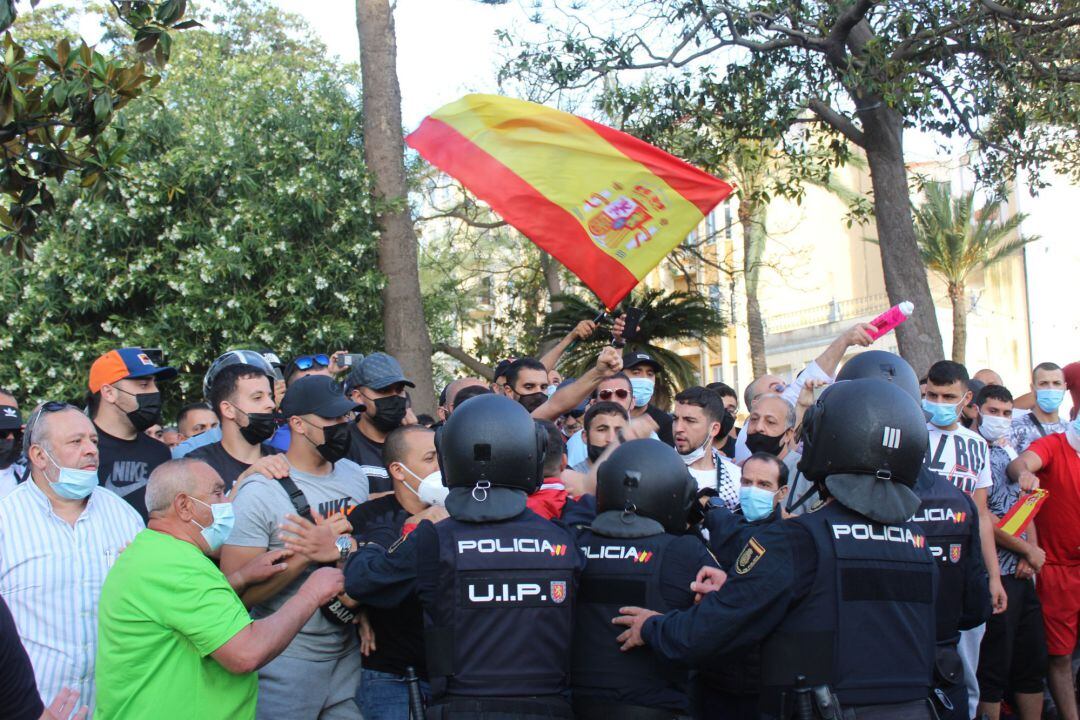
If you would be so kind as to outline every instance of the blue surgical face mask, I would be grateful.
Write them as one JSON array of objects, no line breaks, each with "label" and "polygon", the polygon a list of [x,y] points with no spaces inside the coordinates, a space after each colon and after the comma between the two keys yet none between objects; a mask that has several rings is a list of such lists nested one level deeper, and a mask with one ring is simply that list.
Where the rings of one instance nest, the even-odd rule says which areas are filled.
[{"label": "blue surgical face mask", "polygon": [[935,403],[923,398],[922,407],[924,411],[929,417],[929,421],[934,425],[938,427],[947,427],[957,422],[958,416],[958,405],[945,403]]},{"label": "blue surgical face mask", "polygon": [[195,501],[210,508],[212,512],[213,518],[211,525],[204,527],[192,518],[193,523],[200,527],[202,535],[207,542],[211,551],[216,551],[223,545],[228,538],[233,528],[235,520],[234,510],[229,502],[210,504],[193,497]]},{"label": "blue surgical face mask", "polygon": [[762,488],[744,485],[740,487],[739,494],[740,507],[745,518],[751,522],[759,521],[769,516],[773,511],[775,492],[770,492]]},{"label": "blue surgical face mask", "polygon": [[1039,407],[1043,412],[1052,413],[1056,412],[1063,401],[1065,392],[1063,389],[1040,389],[1036,391],[1036,401]]},{"label": "blue surgical face mask", "polygon": [[634,377],[630,379],[634,400],[635,407],[643,407],[647,405],[653,395],[655,387],[655,380],[643,377]]},{"label": "blue surgical face mask", "polygon": [[99,485],[97,469],[89,470],[63,467],[46,451],[42,448],[46,456],[58,469],[59,473],[56,481],[49,481],[53,491],[63,498],[75,500],[82,500],[89,496],[95,487]]}]

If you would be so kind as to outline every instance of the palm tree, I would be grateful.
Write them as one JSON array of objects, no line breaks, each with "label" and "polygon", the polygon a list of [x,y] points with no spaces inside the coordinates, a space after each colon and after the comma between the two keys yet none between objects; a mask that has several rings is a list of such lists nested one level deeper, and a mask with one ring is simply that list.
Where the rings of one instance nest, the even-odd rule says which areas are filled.
[{"label": "palm tree", "polygon": [[[653,356],[664,367],[657,379],[657,394],[662,399],[675,388],[686,388],[696,383],[695,367],[680,355],[664,348],[660,343],[671,341],[688,341],[707,342],[710,337],[722,333],[725,328],[724,320],[704,297],[696,293],[676,292],[668,293],[661,290],[645,288],[632,294],[628,303],[645,311],[637,338],[626,345],[626,351],[641,350]],[[546,325],[547,333],[542,340],[565,337],[582,318],[596,316],[596,308],[576,296],[565,295],[558,298],[562,305],[560,309],[549,314]],[[578,342],[567,350],[560,363],[565,375],[578,377],[594,364],[599,351],[609,341],[602,332],[586,342]]]},{"label": "palm tree", "polygon": [[992,201],[976,211],[974,190],[953,199],[949,183],[927,183],[925,190],[926,201],[915,210],[915,224],[921,256],[926,267],[945,281],[953,312],[953,339],[952,360],[964,364],[967,334],[966,321],[966,282],[971,273],[996,264],[1038,237],[1015,234],[1027,215],[1020,212],[1001,222],[1001,201]]}]

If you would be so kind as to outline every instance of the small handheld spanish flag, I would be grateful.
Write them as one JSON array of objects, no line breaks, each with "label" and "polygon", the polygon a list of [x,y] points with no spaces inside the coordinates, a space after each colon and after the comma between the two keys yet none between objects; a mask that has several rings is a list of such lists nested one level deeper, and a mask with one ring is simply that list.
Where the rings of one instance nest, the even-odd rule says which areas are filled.
[{"label": "small handheld spanish flag", "polygon": [[566,266],[611,310],[733,190],[732,186],[637,138],[581,117],[530,102],[495,95],[470,94],[431,113],[405,141],[426,159],[459,181],[511,225]]},{"label": "small handheld spanish flag", "polygon": [[1038,512],[1049,495],[1049,490],[1038,488],[1022,500],[1014,504],[1012,508],[1000,520],[997,527],[1010,535],[1015,536],[1022,534]]}]

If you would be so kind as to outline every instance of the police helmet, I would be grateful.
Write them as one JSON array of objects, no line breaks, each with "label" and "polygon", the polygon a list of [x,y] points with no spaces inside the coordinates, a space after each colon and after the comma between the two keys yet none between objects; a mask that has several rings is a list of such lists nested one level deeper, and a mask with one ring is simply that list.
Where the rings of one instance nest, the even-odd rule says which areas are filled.
[{"label": "police helmet", "polygon": [[892,382],[914,398],[919,403],[921,396],[918,377],[906,360],[893,353],[880,350],[870,350],[856,355],[847,361],[837,375],[837,381],[867,378],[877,378]]},{"label": "police helmet", "polygon": [[819,488],[823,486],[838,502],[872,519],[886,523],[903,521],[911,517],[921,502],[912,490],[923,462],[928,444],[928,433],[923,413],[917,401],[895,383],[877,378],[863,378],[835,383],[826,389],[803,422],[804,452],[797,469]]},{"label": "police helmet", "polygon": [[504,396],[492,394],[478,396],[458,406],[448,420],[436,433],[435,442],[444,485],[451,489],[444,505],[454,519],[470,522],[484,522],[508,519],[517,516],[525,509],[527,496],[539,488],[543,479],[542,471],[547,442],[547,432],[535,423],[523,406]]},{"label": "police helmet", "polygon": [[598,534],[611,537],[644,537],[665,532],[678,533],[685,531],[689,512],[696,495],[696,484],[679,454],[671,447],[656,439],[637,439],[620,445],[598,469],[596,494],[597,516],[590,527]]},{"label": "police helmet", "polygon": [[242,363],[254,366],[265,373],[270,379],[273,385],[274,379],[273,367],[263,354],[253,350],[230,350],[217,358],[213,361],[204,376],[203,385],[204,398],[209,399],[211,387],[218,373],[225,367]]}]

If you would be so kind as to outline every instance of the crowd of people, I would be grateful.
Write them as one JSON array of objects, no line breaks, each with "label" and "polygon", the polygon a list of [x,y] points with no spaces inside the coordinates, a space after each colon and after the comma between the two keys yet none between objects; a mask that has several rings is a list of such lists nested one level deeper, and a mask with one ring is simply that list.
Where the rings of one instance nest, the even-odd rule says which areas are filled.
[{"label": "crowd of people", "polygon": [[[390,354],[308,353],[283,362],[270,350],[233,349],[214,359],[204,377],[203,399],[164,419],[162,397],[178,373],[154,352],[132,346],[111,350],[88,367],[86,403],[40,402],[28,414],[10,392],[0,395],[0,718],[293,718],[407,720],[420,698],[438,718],[787,718],[802,697],[819,717],[1039,719],[1053,707],[1061,720],[1078,720],[1073,664],[1080,612],[1080,363],[1035,365],[1029,387],[1007,389],[997,373],[940,360],[920,379],[900,357],[872,349],[872,327],[854,325],[790,381],[764,374],[740,389],[720,383],[684,388],[660,404],[666,368],[645,350],[621,350],[621,321],[587,373],[564,379],[557,368],[567,346],[605,331],[586,319],[542,357],[500,361],[491,378],[461,377],[441,389],[436,417],[414,414],[409,392],[415,385]],[[1067,393],[1072,393],[1071,418],[1058,414]]]}]

